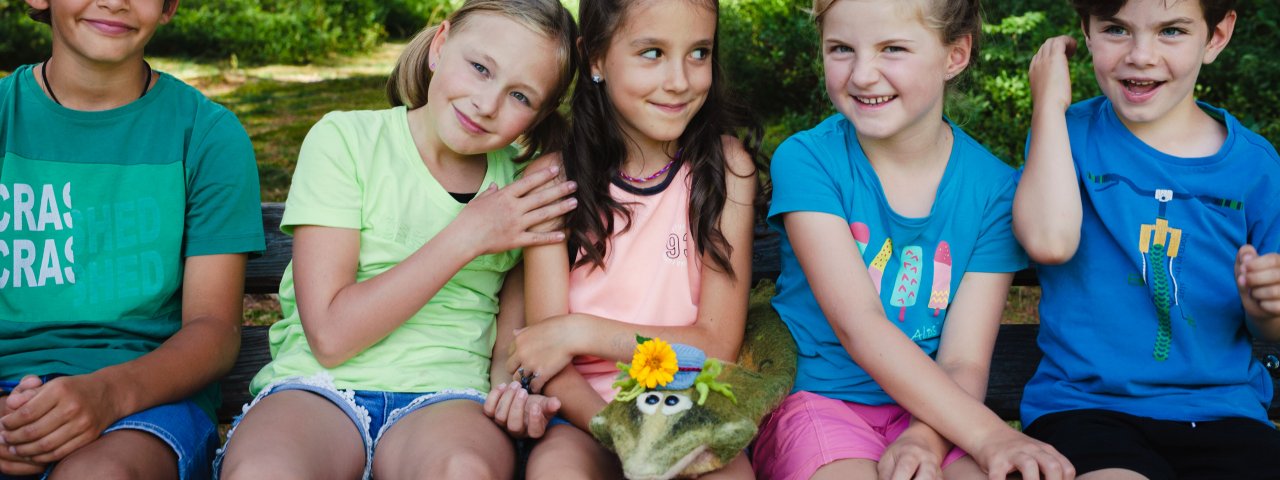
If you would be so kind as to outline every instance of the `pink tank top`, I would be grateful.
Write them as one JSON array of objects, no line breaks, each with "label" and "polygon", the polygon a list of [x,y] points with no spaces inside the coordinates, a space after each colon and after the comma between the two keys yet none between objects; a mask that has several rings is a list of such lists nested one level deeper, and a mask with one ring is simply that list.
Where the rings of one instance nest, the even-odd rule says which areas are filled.
[{"label": "pink tank top", "polygon": [[[624,232],[614,231],[603,268],[580,267],[571,271],[569,281],[569,310],[640,325],[663,326],[689,326],[696,321],[701,283],[701,265],[688,229],[689,181],[687,165],[682,165],[667,181],[640,194],[611,184],[610,191],[614,199],[632,209],[630,228]],[[574,358],[574,365],[605,401],[611,401],[616,393],[611,385],[619,373],[614,362],[586,356]],[[620,217],[615,225],[623,226]]]}]

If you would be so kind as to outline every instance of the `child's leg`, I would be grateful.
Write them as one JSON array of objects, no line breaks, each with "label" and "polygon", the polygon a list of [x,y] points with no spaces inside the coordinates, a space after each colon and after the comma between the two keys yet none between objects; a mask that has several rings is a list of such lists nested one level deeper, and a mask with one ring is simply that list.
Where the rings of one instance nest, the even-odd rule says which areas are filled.
[{"label": "child's leg", "polygon": [[298,390],[285,390],[265,397],[252,406],[230,436],[220,466],[222,479],[302,478],[361,478],[365,470],[366,450],[361,432],[348,415],[330,399],[313,392]]},{"label": "child's leg", "polygon": [[844,459],[829,463],[817,469],[810,479],[815,480],[869,479],[878,478],[877,467],[877,461],[862,459]]},{"label": "child's leg", "polygon": [[532,450],[526,469],[526,479],[531,480],[560,479],[566,480],[606,478],[622,478],[621,465],[616,455],[606,449],[589,434],[569,424],[552,426]]},{"label": "child's leg", "polygon": [[194,402],[187,400],[154,407],[125,417],[109,426],[98,439],[73,452],[53,467],[50,479],[105,478],[204,479],[209,477],[212,454],[217,445],[216,426]]},{"label": "child's leg", "polygon": [[762,478],[785,480],[816,478],[876,478],[876,465],[891,440],[885,438],[884,433],[889,424],[909,416],[897,406],[872,407],[853,404],[807,392],[798,392],[787,397],[769,417],[756,440],[752,461],[756,474]]},{"label": "child's leg", "polygon": [[56,465],[48,478],[54,480],[95,478],[104,479],[177,479],[179,470],[175,453],[166,443],[156,436],[138,430],[122,430],[107,434],[77,450]]},{"label": "child's leg", "polygon": [[943,476],[946,480],[985,480],[990,477],[981,469],[977,463],[971,456],[965,455],[942,468]]},{"label": "child's leg", "polygon": [[746,454],[740,454],[728,463],[729,464],[718,470],[703,475],[697,478],[704,480],[724,480],[737,479],[752,480],[756,478]]},{"label": "child's leg", "polygon": [[417,408],[399,418],[393,413],[384,432],[376,440],[373,467],[374,477],[383,480],[432,478],[507,479],[513,475],[515,456],[512,440],[482,411],[482,403],[474,399],[452,399]]}]

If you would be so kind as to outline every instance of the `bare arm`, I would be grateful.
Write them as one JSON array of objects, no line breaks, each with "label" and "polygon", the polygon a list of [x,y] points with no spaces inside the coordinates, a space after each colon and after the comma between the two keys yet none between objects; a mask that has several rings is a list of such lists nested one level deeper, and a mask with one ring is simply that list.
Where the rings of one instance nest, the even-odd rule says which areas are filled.
[{"label": "bare arm", "polygon": [[1022,178],[1016,192],[1013,211],[1015,234],[1031,258],[1037,263],[1051,265],[1064,263],[1073,256],[1079,244],[1082,210],[1077,174],[1072,159],[1065,114],[1072,98],[1067,59],[1075,49],[1075,40],[1065,35],[1048,40],[1033,59],[1030,74],[1034,105],[1030,145]]},{"label": "bare arm", "polygon": [[37,387],[35,395],[17,410],[0,419],[7,441],[18,449],[17,453],[40,462],[56,461],[96,439],[104,429],[121,418],[154,406],[186,398],[220,377],[230,370],[238,353],[243,303],[243,280],[246,258],[244,253],[188,257],[185,261],[183,287],[182,327],[155,350],[132,361],[104,368],[89,374],[57,378]]},{"label": "bare arm", "polygon": [[[715,268],[704,254],[698,313],[693,325],[679,327],[646,326],[582,313],[565,314],[568,305],[551,305],[568,296],[553,290],[552,281],[562,274],[567,277],[567,269],[535,274],[533,257],[530,257],[530,286],[537,279],[546,295],[531,293],[529,301],[541,304],[528,308],[531,315],[555,315],[545,320],[546,325],[532,325],[516,337],[517,352],[508,361],[508,370],[521,367],[541,374],[560,372],[573,356],[588,355],[611,360],[629,361],[636,345],[636,334],[697,346],[713,357],[731,361],[736,360],[745,325],[749,288],[755,172],[750,160],[737,141],[726,142],[726,154],[730,158],[726,181],[727,198],[720,223],[721,229],[732,249],[729,259],[734,271],[733,275]],[[533,389],[540,392],[543,380],[534,380]],[[566,265],[568,260],[561,256],[556,265]],[[563,248],[553,254],[566,255]]]},{"label": "bare arm", "polygon": [[572,184],[560,183],[555,187],[532,192],[535,188],[554,179],[557,172],[538,171],[506,187],[484,191],[472,200],[450,224],[418,250],[395,266],[364,282],[355,282],[359,248],[359,233],[351,229],[300,225],[295,231],[293,269],[299,314],[309,344],[318,361],[330,368],[341,364],[388,335],[419,310],[468,262],[480,255],[530,245],[562,241],[560,232],[531,232],[529,227],[570,210],[573,204],[560,199],[572,191]]},{"label": "bare arm", "polygon": [[[1047,475],[1050,471],[1060,474],[1069,463],[1049,447],[1012,430],[967,390],[985,382],[974,379],[964,362],[950,361],[965,382],[974,384],[963,387],[887,319],[862,259],[843,219],[826,213],[795,212],[784,215],[783,221],[802,269],[824,314],[849,355],[898,403],[926,424],[974,455],[981,466],[997,475],[1016,468],[1027,475],[1037,471],[1046,473],[1046,478],[1061,478]],[[946,354],[949,358],[974,356],[963,351],[977,352],[978,346]],[[960,291],[966,303],[976,302],[975,307],[991,304],[992,300],[969,300],[969,292]],[[960,335],[971,339],[982,336],[978,330],[969,335]],[[982,288],[977,288],[975,294],[982,295]]]}]

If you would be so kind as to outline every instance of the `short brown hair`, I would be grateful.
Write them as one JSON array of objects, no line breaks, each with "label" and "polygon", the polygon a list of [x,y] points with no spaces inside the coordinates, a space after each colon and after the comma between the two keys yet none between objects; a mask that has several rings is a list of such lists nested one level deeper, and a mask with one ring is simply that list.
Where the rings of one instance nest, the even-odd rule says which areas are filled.
[{"label": "short brown hair", "polygon": [[[1128,0],[1072,0],[1072,4],[1087,29],[1091,17],[1110,18],[1117,14],[1128,2]],[[1198,0],[1201,7],[1207,26],[1212,30],[1224,19],[1227,13],[1235,9],[1236,0]],[[1164,0],[1166,5],[1185,0]]]}]

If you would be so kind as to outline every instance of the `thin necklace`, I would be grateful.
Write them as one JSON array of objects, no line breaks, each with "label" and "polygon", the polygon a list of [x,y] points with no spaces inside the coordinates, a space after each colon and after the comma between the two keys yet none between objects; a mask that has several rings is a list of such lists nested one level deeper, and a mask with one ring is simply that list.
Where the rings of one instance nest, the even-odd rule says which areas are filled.
[{"label": "thin necklace", "polygon": [[634,183],[645,183],[655,179],[666,173],[680,156],[682,149],[677,151],[676,155],[664,166],[653,174],[643,178],[633,177],[627,174],[620,168],[618,174],[619,178]]},{"label": "thin necklace", "polygon": [[[58,99],[48,79],[47,73],[49,60],[46,60],[42,65],[41,72],[43,81],[46,89],[51,99],[60,106],[62,106],[61,102]],[[148,62],[144,61],[145,70],[144,75],[144,82],[142,91],[138,98],[140,99],[146,95],[151,82],[152,70]]]}]

